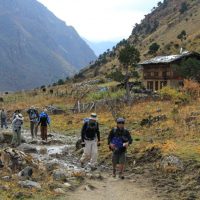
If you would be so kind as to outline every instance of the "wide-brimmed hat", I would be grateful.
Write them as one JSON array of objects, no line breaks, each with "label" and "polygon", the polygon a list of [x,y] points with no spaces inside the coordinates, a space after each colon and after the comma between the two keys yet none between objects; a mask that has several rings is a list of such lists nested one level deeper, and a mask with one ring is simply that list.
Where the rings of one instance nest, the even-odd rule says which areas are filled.
[{"label": "wide-brimmed hat", "polygon": [[24,120],[24,118],[22,114],[21,113],[17,115],[18,118],[22,120]]},{"label": "wide-brimmed hat", "polygon": [[96,113],[91,113],[90,118],[92,120],[96,120],[94,121],[98,120],[97,115]]}]

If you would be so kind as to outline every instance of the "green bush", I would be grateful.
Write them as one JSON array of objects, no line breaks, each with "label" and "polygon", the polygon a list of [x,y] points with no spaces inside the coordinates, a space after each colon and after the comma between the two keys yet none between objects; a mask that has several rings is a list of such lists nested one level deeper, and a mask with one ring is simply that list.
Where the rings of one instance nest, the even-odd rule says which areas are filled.
[{"label": "green bush", "polygon": [[185,94],[181,92],[180,92],[177,90],[168,86],[164,87],[163,87],[159,92],[162,98],[175,101],[187,102],[189,101],[189,97]]},{"label": "green bush", "polygon": [[98,92],[88,94],[87,99],[90,101],[95,101],[105,99],[115,99],[123,97],[125,94],[125,90],[119,90],[115,92],[106,91]]}]

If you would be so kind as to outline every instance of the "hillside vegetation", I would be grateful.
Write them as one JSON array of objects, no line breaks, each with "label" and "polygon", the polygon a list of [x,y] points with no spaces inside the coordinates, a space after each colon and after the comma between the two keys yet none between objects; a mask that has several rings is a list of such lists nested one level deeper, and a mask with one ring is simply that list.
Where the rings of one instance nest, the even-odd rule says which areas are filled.
[{"label": "hillside vegetation", "polygon": [[153,8],[151,13],[147,14],[140,24],[135,24],[131,34],[127,40],[123,40],[111,49],[99,56],[96,62],[91,64],[88,68],[85,69],[80,72],[78,77],[81,78],[88,77],[105,76],[116,70],[118,68],[120,68],[120,64],[118,60],[119,49],[120,50],[124,44],[128,43],[132,45],[137,48],[140,52],[141,56],[141,61],[143,61],[153,57],[157,55],[162,55],[179,54],[181,49],[191,51],[200,52],[200,31],[198,27],[200,27],[200,0],[193,0],[189,1],[183,0],[166,0],[162,3],[160,2]]}]

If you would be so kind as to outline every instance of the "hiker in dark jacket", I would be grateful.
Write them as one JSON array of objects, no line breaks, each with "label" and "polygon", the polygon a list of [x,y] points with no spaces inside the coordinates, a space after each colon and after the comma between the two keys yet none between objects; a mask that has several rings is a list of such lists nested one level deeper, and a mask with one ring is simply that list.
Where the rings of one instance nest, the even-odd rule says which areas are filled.
[{"label": "hiker in dark jacket", "polygon": [[31,106],[29,110],[27,112],[29,116],[30,123],[30,127],[32,139],[36,137],[37,138],[38,127],[37,125],[39,120],[39,116],[38,112],[35,108],[34,106]]},{"label": "hiker in dark jacket", "polygon": [[116,122],[117,122],[117,127],[112,129],[108,137],[108,143],[109,147],[113,152],[112,156],[113,172],[113,177],[116,177],[116,168],[118,164],[119,166],[119,177],[123,179],[124,179],[124,175],[123,175],[125,167],[126,158],[126,154],[127,148],[132,142],[132,138],[129,131],[128,130],[124,128],[125,121],[126,120],[122,118],[118,118]]},{"label": "hiker in dark jacket", "polygon": [[4,109],[3,107],[0,114],[1,122],[1,127],[2,129],[5,125],[6,130],[8,128],[7,123],[7,113]]},{"label": "hiker in dark jacket", "polygon": [[84,123],[84,124],[81,131],[81,135],[82,143],[84,147],[84,152],[80,160],[82,167],[87,159],[88,160],[91,162],[87,163],[92,167],[90,168],[96,168],[97,162],[98,151],[98,147],[96,147],[100,145],[100,137],[99,124],[98,124],[96,115],[90,117],[88,121]]},{"label": "hiker in dark jacket", "polygon": [[45,110],[41,113],[40,112],[38,126],[41,125],[40,128],[41,132],[41,136],[42,140],[46,140],[47,142],[47,128],[48,124],[50,127],[50,119],[47,113],[47,109],[43,109]]}]

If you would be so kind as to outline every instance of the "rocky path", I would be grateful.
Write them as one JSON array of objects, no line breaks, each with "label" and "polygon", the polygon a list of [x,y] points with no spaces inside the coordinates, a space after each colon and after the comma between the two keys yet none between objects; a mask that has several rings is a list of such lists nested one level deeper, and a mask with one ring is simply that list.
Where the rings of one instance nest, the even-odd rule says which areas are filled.
[{"label": "rocky path", "polygon": [[39,140],[31,140],[29,131],[24,131],[23,135],[26,141],[27,142],[21,145],[21,150],[25,152],[28,151],[35,158],[39,160],[47,166],[54,166],[55,162],[59,167],[59,171],[54,173],[53,177],[57,180],[62,176],[66,176],[67,180],[71,178],[66,174],[77,172],[83,174],[84,180],[81,185],[73,189],[73,191],[69,191],[55,198],[61,200],[67,199],[72,200],[105,200],[103,199],[112,200],[161,200],[153,191],[152,187],[146,183],[144,179],[140,181],[141,177],[139,178],[135,176],[130,177],[130,175],[126,174],[128,176],[123,180],[117,178],[113,178],[110,173],[109,169],[106,169],[105,166],[99,166],[99,168],[92,173],[89,168],[81,168],[77,157],[73,153],[75,147],[75,143],[78,137],[72,136],[74,137],[60,135],[55,133],[48,139],[48,143],[44,143],[43,141]]},{"label": "rocky path", "polygon": [[102,181],[98,180],[88,180],[84,185],[79,188],[74,192],[71,192],[67,198],[65,199],[72,200],[87,200],[91,199],[96,200],[160,200],[152,190],[146,186],[140,186],[136,183],[134,183],[134,180],[128,179],[121,180],[110,176],[108,174],[104,174],[105,177]]}]

